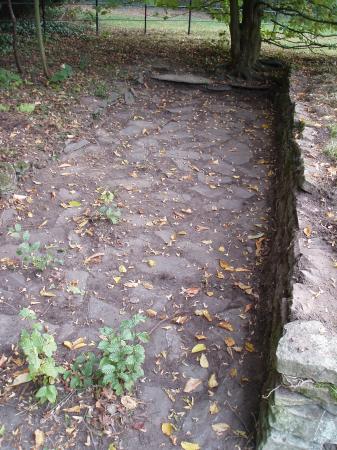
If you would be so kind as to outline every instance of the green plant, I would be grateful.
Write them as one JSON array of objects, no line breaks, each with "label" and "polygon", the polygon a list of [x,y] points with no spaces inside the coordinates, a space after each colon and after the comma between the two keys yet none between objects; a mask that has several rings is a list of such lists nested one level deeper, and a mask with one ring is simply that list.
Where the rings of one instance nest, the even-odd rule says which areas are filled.
[{"label": "green plant", "polygon": [[324,153],[332,159],[337,160],[337,140],[333,140],[335,139],[331,140],[329,144],[325,147],[324,152]]},{"label": "green plant", "polygon": [[97,370],[98,360],[94,353],[90,352],[86,352],[79,355],[74,361],[69,370],[65,371],[63,375],[63,379],[71,381],[69,382],[70,388],[75,389],[84,389],[89,387],[99,381],[97,379],[98,375]]},{"label": "green plant", "polygon": [[336,139],[337,137],[337,125],[336,123],[329,126],[330,134],[330,135],[332,139]]},{"label": "green plant", "polygon": [[4,436],[5,432],[5,425],[1,425],[0,428],[0,438],[2,438]]},{"label": "green plant", "polygon": [[115,391],[117,395],[122,395],[125,390],[130,391],[138,379],[144,375],[142,367],[145,357],[145,351],[142,343],[148,342],[149,336],[147,332],[135,332],[134,329],[138,324],[145,321],[145,317],[137,313],[132,319],[122,321],[118,333],[106,326],[100,330],[101,334],[101,340],[97,346],[104,353],[99,363],[99,368],[102,375],[101,382],[102,385],[109,385]]},{"label": "green plant", "polygon": [[28,365],[29,375],[29,379],[37,383],[40,387],[34,396],[42,403],[46,402],[55,403],[57,396],[57,390],[55,384],[60,374],[64,372],[64,368],[57,366],[53,355],[57,349],[57,346],[53,336],[47,333],[42,333],[42,324],[36,321],[36,316],[34,312],[27,308],[21,310],[19,315],[24,319],[32,321],[30,329],[24,329],[21,333],[19,343],[19,347],[25,355]]},{"label": "green plant", "polygon": [[61,69],[55,72],[50,78],[50,82],[55,84],[64,82],[64,81],[72,76],[73,72],[73,70],[71,66],[67,64],[63,64],[61,67]]},{"label": "green plant", "polygon": [[120,220],[121,216],[121,211],[113,201],[115,197],[114,193],[106,190],[104,190],[101,194],[99,200],[100,203],[103,204],[99,209],[99,214],[103,217],[110,221],[113,224],[118,224]]},{"label": "green plant", "polygon": [[0,68],[0,88],[6,89],[14,87],[18,87],[22,84],[22,80],[20,76],[17,74],[2,68]]},{"label": "green plant", "polygon": [[8,112],[10,108],[9,106],[4,104],[0,104],[0,112]]},{"label": "green plant", "polygon": [[108,87],[106,83],[101,81],[99,81],[95,83],[94,88],[94,94],[96,97],[103,98],[107,98],[108,96]]},{"label": "green plant", "polygon": [[29,242],[30,238],[30,233],[27,231],[22,231],[22,228],[20,224],[15,224],[14,227],[9,229],[8,232],[13,238],[22,240],[22,243],[18,247],[17,252],[16,250],[17,255],[21,257],[23,264],[27,266],[31,266],[39,271],[44,271],[46,268],[55,264],[61,264],[64,262],[62,260],[57,258],[53,255],[49,253],[43,253],[40,249],[41,245],[39,241],[31,243]]},{"label": "green plant", "polygon": [[31,103],[22,103],[17,106],[17,110],[20,112],[28,114],[31,114],[35,109],[35,104]]}]

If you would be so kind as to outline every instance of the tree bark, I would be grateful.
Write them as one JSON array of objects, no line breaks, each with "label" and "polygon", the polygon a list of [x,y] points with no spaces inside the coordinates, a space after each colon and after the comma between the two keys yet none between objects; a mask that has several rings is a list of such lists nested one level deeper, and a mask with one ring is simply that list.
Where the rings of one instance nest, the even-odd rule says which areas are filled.
[{"label": "tree bark", "polygon": [[43,69],[44,75],[48,78],[49,78],[49,74],[45,52],[44,44],[43,40],[41,24],[40,11],[40,7],[39,0],[34,0],[35,21],[37,38],[39,48],[40,52]]},{"label": "tree bark", "polygon": [[15,15],[13,9],[11,0],[7,0],[7,4],[13,26],[12,39],[13,51],[14,57],[18,72],[21,74],[23,73],[22,67],[18,53],[17,46],[17,24]]},{"label": "tree bark", "polygon": [[[231,20],[230,24],[231,34],[231,50],[233,70],[236,76],[248,79],[253,76],[255,67],[260,54],[261,46],[261,23],[263,11],[263,8],[259,0],[243,0],[242,11],[242,20],[237,29],[238,14],[237,1],[232,0],[230,1],[231,13]],[[239,34],[237,31],[239,28]]]},{"label": "tree bark", "polygon": [[239,7],[238,0],[230,0],[230,22],[229,27],[230,25],[231,45],[231,54],[232,62],[235,66],[239,60],[240,56],[240,11]]}]

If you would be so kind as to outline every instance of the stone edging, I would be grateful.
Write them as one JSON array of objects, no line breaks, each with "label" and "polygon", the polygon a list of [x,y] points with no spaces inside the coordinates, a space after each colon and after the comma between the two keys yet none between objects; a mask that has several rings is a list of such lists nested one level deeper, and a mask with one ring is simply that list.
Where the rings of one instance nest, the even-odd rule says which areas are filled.
[{"label": "stone edging", "polygon": [[[261,406],[260,422],[257,449],[262,450],[317,450],[334,448],[337,441],[337,334],[331,324],[335,323],[336,304],[336,289],[331,280],[336,270],[331,263],[331,248],[319,237],[308,238],[303,231],[308,225],[308,217],[316,208],[320,208],[317,179],[306,169],[312,165],[310,150],[315,144],[312,138],[312,130],[305,130],[298,139],[294,137],[294,129],[302,111],[300,103],[294,105],[295,93],[291,92],[292,78],[289,86],[285,86],[282,93],[276,96],[276,106],[279,114],[277,139],[279,145],[277,187],[277,199],[274,204],[275,230],[272,243],[265,286],[266,298],[266,312],[272,319],[269,365],[269,374]],[[327,321],[327,308],[331,309],[332,321]]]}]

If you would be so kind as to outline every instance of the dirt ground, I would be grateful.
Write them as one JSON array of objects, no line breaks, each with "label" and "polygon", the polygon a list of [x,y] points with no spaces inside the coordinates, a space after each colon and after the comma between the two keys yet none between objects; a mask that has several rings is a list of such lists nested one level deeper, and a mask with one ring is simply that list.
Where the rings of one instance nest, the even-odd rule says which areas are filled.
[{"label": "dirt ground", "polygon": [[[68,139],[59,157],[45,162],[24,177],[13,196],[3,200],[1,215],[0,329],[1,353],[10,359],[0,370],[3,382],[1,388],[0,423],[5,425],[2,449],[33,448],[35,429],[45,432],[44,449],[88,448],[107,449],[111,443],[121,450],[175,448],[185,441],[197,444],[203,449],[254,449],[254,437],[263,372],[263,330],[256,332],[255,318],[260,299],[259,272],[269,225],[269,189],[273,174],[272,107],[267,95],[245,91],[212,92],[196,87],[168,84],[146,78],[143,84],[132,84],[132,97],[103,105],[101,115],[83,132]],[[149,316],[143,328],[150,332],[150,341],[146,346],[145,376],[132,394],[139,404],[135,411],[126,411],[117,399],[100,397],[105,409],[97,408],[97,399],[89,392],[74,394],[64,384],[59,386],[58,404],[54,408],[37,406],[32,397],[32,386],[25,385],[11,390],[4,387],[22,368],[14,351],[23,323],[17,316],[20,308],[30,306],[53,334],[59,345],[58,361],[71,361],[77,354],[76,350],[69,351],[61,343],[83,337],[91,350],[91,343],[98,340],[99,328],[104,324],[115,327],[124,319],[140,311]],[[65,265],[38,274],[15,263],[17,242],[6,233],[16,222],[31,232],[31,240],[51,245],[54,252],[61,254]],[[114,192],[122,217],[116,226],[105,220],[92,220],[101,188]],[[86,121],[102,102],[87,94],[79,99],[76,112]],[[200,353],[191,353],[192,348],[199,342],[205,343],[208,368],[200,367]],[[171,422],[176,429],[170,439],[161,432],[161,423]],[[73,294],[66,288],[73,283],[80,287],[81,294]],[[191,392],[185,387],[190,379],[198,380]],[[77,405],[82,406],[76,414],[63,411]],[[44,290],[54,293],[55,297],[43,296]],[[74,200],[77,206],[65,208]]]}]

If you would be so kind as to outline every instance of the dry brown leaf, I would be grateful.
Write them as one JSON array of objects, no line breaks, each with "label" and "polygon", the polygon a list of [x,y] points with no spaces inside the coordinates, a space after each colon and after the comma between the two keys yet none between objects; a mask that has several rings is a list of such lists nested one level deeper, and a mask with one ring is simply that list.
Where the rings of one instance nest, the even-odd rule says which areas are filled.
[{"label": "dry brown leaf", "polygon": [[212,317],[207,309],[202,309],[204,310],[197,310],[195,311],[195,315],[199,316],[203,316],[205,318],[210,322],[212,321]]},{"label": "dry brown leaf", "polygon": [[11,386],[15,386],[20,385],[24,383],[30,382],[31,380],[31,379],[28,372],[23,372],[25,373],[21,373],[15,377],[11,385]]},{"label": "dry brown leaf", "polygon": [[99,263],[102,256],[104,256],[104,253],[100,252],[98,252],[88,257],[84,260],[84,264],[95,263]]},{"label": "dry brown leaf", "polygon": [[172,322],[182,325],[186,323],[188,319],[188,317],[186,316],[178,316],[174,318],[173,317]]},{"label": "dry brown leaf", "polygon": [[131,396],[125,395],[121,397],[121,404],[128,410],[133,410],[137,408],[137,401],[133,398]]},{"label": "dry brown leaf", "polygon": [[218,327],[225,329],[232,332],[234,331],[234,329],[231,323],[226,321],[222,321],[218,323]]},{"label": "dry brown leaf", "polygon": [[224,340],[226,345],[229,347],[233,347],[235,344],[235,340],[231,337],[226,337]]},{"label": "dry brown leaf", "polygon": [[217,414],[220,410],[218,405],[216,401],[210,404],[209,411],[211,415],[213,415]]},{"label": "dry brown leaf", "polygon": [[147,309],[146,312],[147,316],[151,318],[153,318],[157,316],[157,311],[151,309]]},{"label": "dry brown leaf", "polygon": [[310,226],[306,226],[308,227],[305,227],[303,231],[307,238],[310,238],[312,233],[312,230]]},{"label": "dry brown leaf", "polygon": [[253,353],[251,352],[255,352],[255,348],[253,344],[252,343],[247,341],[246,343],[245,341],[245,348],[247,351]]},{"label": "dry brown leaf", "polygon": [[81,405],[77,405],[72,407],[67,408],[63,408],[63,411],[69,413],[80,413],[81,409]]},{"label": "dry brown leaf", "polygon": [[189,393],[195,390],[202,382],[200,379],[190,378],[186,383],[184,388],[184,392],[187,393]]},{"label": "dry brown leaf", "polygon": [[200,290],[200,288],[196,287],[192,287],[190,288],[183,288],[182,292],[186,297],[191,298],[198,294]]}]

